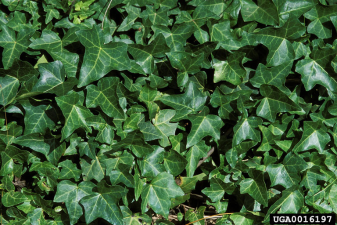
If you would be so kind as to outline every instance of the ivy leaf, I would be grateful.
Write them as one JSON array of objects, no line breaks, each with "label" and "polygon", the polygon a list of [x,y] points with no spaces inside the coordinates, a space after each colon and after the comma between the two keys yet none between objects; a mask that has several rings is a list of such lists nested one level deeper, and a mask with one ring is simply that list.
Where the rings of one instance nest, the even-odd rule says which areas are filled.
[{"label": "ivy leaf", "polygon": [[175,110],[165,109],[167,110],[162,110],[157,114],[153,120],[153,124],[150,122],[143,122],[139,124],[140,131],[144,134],[144,139],[145,141],[149,141],[159,139],[161,139],[161,145],[164,147],[169,145],[169,143],[168,136],[173,135],[174,135],[178,124],[176,123],[170,123],[170,121],[175,115]]},{"label": "ivy leaf", "polygon": [[318,152],[322,154],[324,150],[327,143],[330,142],[330,137],[326,131],[325,127],[318,122],[313,122],[305,121],[303,126],[304,128],[303,134],[301,140],[294,146],[293,151],[294,152],[300,152],[312,149],[316,149]]},{"label": "ivy leaf", "polygon": [[112,70],[124,70],[129,68],[130,61],[127,55],[127,46],[125,43],[119,42],[104,44],[104,35],[102,30],[97,26],[93,26],[92,30],[80,30],[76,32],[77,35],[80,41],[86,48],[82,66],[80,72],[79,82],[78,87],[82,87],[105,76],[109,72]]},{"label": "ivy leaf", "polygon": [[195,56],[186,52],[168,52],[170,53],[166,53],[167,57],[168,57],[173,68],[175,68],[179,70],[179,72],[185,72],[191,74],[193,74],[199,71],[202,63],[204,59],[204,55],[202,54]]},{"label": "ivy leaf", "polygon": [[290,90],[284,86],[286,79],[286,78],[289,74],[291,70],[293,63],[294,62],[290,61],[275,67],[268,68],[263,64],[260,63],[257,68],[254,77],[250,79],[251,84],[255,87],[259,88],[264,84],[273,85],[275,86],[284,93],[288,95],[290,94]]},{"label": "ivy leaf", "polygon": [[290,41],[301,37],[305,32],[305,27],[294,16],[290,16],[286,23],[280,28],[276,28],[268,27],[261,30],[256,36],[256,41],[264,45],[269,49],[269,53],[267,57],[267,66],[277,66],[289,61],[293,60],[295,57],[295,53],[292,45]]},{"label": "ivy leaf", "polygon": [[283,163],[284,164],[276,164],[268,165],[266,169],[268,173],[271,180],[271,185],[272,187],[279,184],[286,188],[289,188],[293,186],[298,184],[301,180],[301,176],[300,178],[299,173],[300,172],[306,168],[307,168],[307,164],[306,163],[303,159],[298,156],[294,154],[288,153],[286,157],[284,158]]},{"label": "ivy leaf", "polygon": [[192,177],[193,176],[198,164],[199,161],[203,156],[204,158],[209,150],[209,147],[207,146],[203,140],[192,146],[186,154],[187,163],[186,168],[187,175],[188,177]]},{"label": "ivy leaf", "polygon": [[17,94],[18,89],[20,85],[19,80],[11,76],[6,75],[5,77],[0,77],[0,83],[1,85],[0,90],[1,96],[0,101],[0,105],[6,105],[12,102]]},{"label": "ivy leaf", "polygon": [[268,85],[262,85],[260,89],[261,95],[265,97],[262,100],[256,111],[257,115],[263,118],[267,119],[272,122],[274,122],[276,118],[276,114],[280,112],[301,111],[301,107],[300,107],[290,99],[289,99],[287,95],[283,93],[276,88]]},{"label": "ivy leaf", "polygon": [[242,83],[243,79],[246,75],[246,71],[245,70],[242,66],[241,64],[245,54],[240,52],[239,53],[235,53],[230,55],[227,60],[228,61],[223,61],[215,62],[213,67],[215,68],[214,77],[214,83],[217,83],[221,81],[226,81],[234,85],[238,85]]},{"label": "ivy leaf", "polygon": [[105,165],[101,163],[100,159],[96,156],[95,155],[95,159],[91,160],[91,164],[86,161],[87,160],[81,159],[81,166],[83,173],[86,177],[86,180],[90,181],[90,180],[94,179],[98,182],[99,182],[104,178],[105,172]]},{"label": "ivy leaf", "polygon": [[164,159],[164,165],[167,171],[174,176],[176,176],[178,175],[184,170],[187,163],[187,160],[177,152],[173,150],[172,149]]},{"label": "ivy leaf", "polygon": [[122,148],[130,148],[132,151],[136,156],[141,158],[142,157],[149,155],[153,150],[152,146],[151,146],[144,141],[143,135],[139,132],[135,131],[136,132],[131,132],[127,134],[127,135],[124,139],[120,141],[117,144],[110,146],[114,149],[118,150]]},{"label": "ivy leaf", "polygon": [[[48,128],[52,130],[55,126],[55,124],[53,120],[51,120],[47,113],[48,110],[52,110],[52,106],[50,105],[42,105],[34,106],[28,101],[21,101],[21,105],[22,105],[26,112],[24,119],[25,125],[25,127],[24,134],[41,133],[45,133]],[[36,121],[35,123],[31,123],[31,121]]]},{"label": "ivy leaf", "polygon": [[125,117],[124,112],[119,103],[119,100],[117,95],[116,90],[119,80],[117,77],[109,77],[101,79],[98,83],[97,86],[93,85],[91,85],[87,86],[88,95],[87,96],[86,100],[86,104],[88,108],[93,108],[99,106],[100,106],[104,113],[105,113],[110,117],[112,117],[118,119],[124,119]]},{"label": "ivy leaf", "polygon": [[187,141],[186,148],[188,148],[196,144],[202,139],[207,136],[211,136],[216,140],[220,139],[220,130],[224,125],[224,124],[221,119],[221,118],[215,115],[209,115],[209,108],[205,107],[202,112],[201,112],[197,115],[189,115],[188,118],[190,120],[192,124],[192,128],[188,136],[187,137]]},{"label": "ivy leaf", "polygon": [[70,136],[76,129],[80,128],[80,127],[85,129],[86,131],[91,132],[91,130],[88,126],[85,119],[94,115],[86,108],[82,106],[83,105],[79,103],[80,97],[79,99],[79,94],[75,92],[71,92],[73,93],[68,93],[68,94],[61,97],[56,97],[56,101],[59,106],[61,109],[64,116],[66,120],[65,121],[64,127],[62,129],[62,136],[61,141]]},{"label": "ivy leaf", "polygon": [[142,160],[137,160],[141,173],[143,177],[155,177],[160,173],[165,171],[164,166],[163,164],[159,164],[164,160],[164,153],[163,155],[164,150],[163,148],[157,147],[152,153],[148,155]]},{"label": "ivy leaf", "polygon": [[10,207],[22,203],[27,199],[22,193],[13,191],[8,191],[10,192],[6,192],[2,198],[2,204],[6,207]]},{"label": "ivy leaf", "polygon": [[17,34],[16,35],[15,31],[5,25],[2,25],[1,28],[2,30],[0,34],[0,46],[4,48],[2,60],[3,65],[5,69],[7,69],[11,67],[15,59],[18,59],[23,52],[27,49],[30,43],[29,39],[33,34],[35,31],[32,29],[28,29],[22,30]]},{"label": "ivy leaf", "polygon": [[141,195],[142,199],[142,212],[146,211],[145,210],[148,204],[155,212],[160,214],[168,218],[169,210],[171,203],[171,198],[179,197],[184,195],[184,193],[181,189],[175,182],[173,176],[165,172],[158,174],[151,182],[151,183],[146,185],[143,190]]},{"label": "ivy leaf", "polygon": [[295,214],[299,212],[299,211],[302,207],[304,202],[304,198],[302,193],[298,190],[294,188],[289,188],[291,189],[287,189],[282,192],[282,196],[270,207],[267,213],[263,222],[269,221],[270,215],[271,214],[278,212],[279,213],[293,213]]},{"label": "ivy leaf", "polygon": [[216,202],[222,199],[224,196],[226,188],[226,184],[224,182],[217,178],[212,178],[210,183],[210,187],[208,188],[203,189],[202,192],[203,193],[209,197],[212,201],[212,202]]},{"label": "ivy leaf", "polygon": [[98,131],[98,133],[95,139],[96,140],[102,143],[112,144],[114,136],[114,127],[108,124],[107,123],[103,118],[102,116],[94,116],[86,119],[87,123],[88,126],[92,126],[94,129]]},{"label": "ivy leaf", "polygon": [[256,128],[260,125],[262,124],[262,122],[261,118],[255,117],[251,117],[245,118],[243,117],[234,127],[233,132],[234,130],[233,143],[233,148],[234,146],[239,144],[243,141],[249,139],[255,141],[260,142],[261,138],[260,133]]},{"label": "ivy leaf", "polygon": [[67,46],[71,43],[67,40],[67,33],[63,39],[62,41],[58,34],[50,30],[44,29],[40,38],[33,40],[29,47],[33,49],[43,49],[47,51],[52,57],[55,60],[57,60],[61,61],[68,76],[69,77],[74,77],[76,76],[77,68],[79,60],[79,56],[75,53],[70,52],[63,47]]},{"label": "ivy leaf", "polygon": [[127,187],[134,188],[134,180],[132,176],[129,172],[130,168],[130,166],[123,164],[118,164],[117,169],[106,173],[109,175],[110,179],[112,185],[119,184],[120,182],[125,184]]},{"label": "ivy leaf", "polygon": [[117,206],[117,202],[121,197],[127,193],[127,190],[119,186],[109,186],[104,182],[100,182],[97,186],[98,192],[94,192],[82,198],[80,201],[83,206],[85,210],[85,218],[87,225],[93,221],[97,218],[102,218],[112,224],[117,225],[123,225],[122,220],[123,216],[121,211],[119,207]]},{"label": "ivy leaf", "polygon": [[194,82],[190,82],[188,85],[184,94],[172,95],[166,95],[162,96],[159,100],[163,102],[166,105],[170,106],[176,110],[176,114],[175,115],[172,119],[173,122],[183,119],[187,118],[188,114],[195,113],[201,109],[204,105],[206,101],[207,97],[206,95],[199,90],[197,86]]},{"label": "ivy leaf", "polygon": [[82,171],[77,168],[76,164],[72,163],[72,161],[70,160],[66,160],[61,162],[58,164],[58,167],[62,167],[62,169],[59,175],[58,179],[69,179],[73,178],[76,181],[78,181],[82,172]]},{"label": "ivy leaf", "polygon": [[182,25],[175,26],[172,28],[172,32],[168,27],[158,25],[154,25],[152,28],[154,32],[154,36],[152,36],[156,39],[157,35],[161,34],[165,37],[166,43],[171,49],[173,51],[182,51],[188,37],[194,32],[194,28],[192,26],[184,24],[180,24]]},{"label": "ivy leaf", "polygon": [[241,1],[241,7],[242,7],[241,11],[244,22],[255,21],[268,25],[277,25],[278,23],[278,15],[277,10],[275,6],[272,1],[266,0],[258,0],[258,4],[257,5],[251,0],[245,0]]},{"label": "ivy leaf", "polygon": [[328,6],[317,4],[316,6],[309,11],[304,14],[305,18],[306,18],[312,21],[308,26],[307,31],[308,29],[308,33],[310,33],[314,34],[320,38],[325,39],[325,38],[329,38],[332,36],[332,32],[324,23],[330,21],[330,17],[337,16],[337,7],[336,5]]},{"label": "ivy leaf", "polygon": [[301,75],[301,80],[306,90],[308,91],[310,90],[317,84],[321,85],[327,88],[327,90],[331,91],[332,92],[336,92],[337,88],[337,83],[335,79],[330,76],[329,75],[322,66],[312,59],[303,59],[296,64],[296,72],[300,73],[302,76]]},{"label": "ivy leaf", "polygon": [[220,106],[218,112],[219,116],[224,119],[230,119],[230,114],[235,111],[234,110],[231,105],[232,102],[236,100],[241,96],[249,97],[251,93],[251,90],[241,90],[236,92],[223,95],[218,87],[217,87],[212,95],[210,102],[213,107],[217,107]]},{"label": "ivy leaf", "polygon": [[92,189],[96,186],[92,183],[87,181],[83,181],[78,185],[68,180],[64,180],[60,182],[59,182],[57,186],[57,191],[54,198],[54,202],[65,202],[65,204],[67,208],[71,224],[76,224],[78,220],[83,214],[82,208],[79,202],[84,197],[93,194]]},{"label": "ivy leaf", "polygon": [[167,46],[164,38],[163,35],[160,35],[150,44],[146,46],[138,44],[136,45],[130,45],[128,46],[128,50],[130,53],[135,59],[137,63],[141,66],[145,73],[149,74],[153,73],[153,72],[155,68],[154,57],[158,56],[162,56],[165,52],[169,51],[169,48]]},{"label": "ivy leaf", "polygon": [[263,172],[255,170],[249,170],[249,174],[251,178],[247,178],[240,182],[240,193],[242,194],[247,193],[251,196],[257,201],[261,204],[265,206],[268,206],[267,190],[266,185],[264,181],[263,174]]},{"label": "ivy leaf", "polygon": [[53,62],[39,65],[40,78],[32,89],[31,92],[47,93],[54,93],[59,96],[65,95],[68,92],[77,84],[77,79],[75,78],[68,78],[65,82],[65,71],[63,65],[60,61],[55,61]]}]

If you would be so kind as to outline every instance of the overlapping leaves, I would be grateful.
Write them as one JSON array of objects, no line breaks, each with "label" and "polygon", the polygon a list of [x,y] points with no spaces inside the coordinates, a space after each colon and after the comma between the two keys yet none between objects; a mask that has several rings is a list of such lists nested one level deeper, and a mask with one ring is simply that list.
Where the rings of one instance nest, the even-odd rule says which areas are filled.
[{"label": "overlapping leaves", "polygon": [[[0,141],[1,219],[3,224],[100,224],[106,222],[112,224],[135,224],[150,223],[154,214],[162,215],[156,224],[172,224],[170,214],[179,210],[182,203],[198,210],[189,210],[183,215],[182,222],[192,222],[204,217],[206,205],[213,205],[214,213],[235,212],[218,220],[216,224],[267,224],[272,213],[336,213],[337,110],[337,58],[335,34],[337,27],[337,3],[331,0],[302,0],[298,1],[244,0],[223,1],[219,0],[132,0],[128,1],[92,0],[73,1],[53,0],[3,0],[0,12],[0,40],[1,54],[0,85]],[[190,201],[191,196],[202,196],[203,200],[197,205]]]}]

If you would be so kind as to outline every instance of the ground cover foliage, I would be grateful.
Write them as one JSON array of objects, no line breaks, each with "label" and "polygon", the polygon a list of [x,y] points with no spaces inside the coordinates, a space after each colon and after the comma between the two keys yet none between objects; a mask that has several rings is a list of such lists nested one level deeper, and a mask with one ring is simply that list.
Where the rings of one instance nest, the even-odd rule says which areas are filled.
[{"label": "ground cover foliage", "polygon": [[[128,0],[40,0],[1,0],[0,15],[0,35],[1,57],[0,82],[1,224],[151,224],[154,217],[156,224],[185,224],[213,214],[228,213],[217,220],[216,224],[268,224],[270,213],[337,213],[337,148],[337,84],[336,80],[337,66],[336,47],[337,1],[333,0]],[[205,224],[201,221],[193,224]]]}]

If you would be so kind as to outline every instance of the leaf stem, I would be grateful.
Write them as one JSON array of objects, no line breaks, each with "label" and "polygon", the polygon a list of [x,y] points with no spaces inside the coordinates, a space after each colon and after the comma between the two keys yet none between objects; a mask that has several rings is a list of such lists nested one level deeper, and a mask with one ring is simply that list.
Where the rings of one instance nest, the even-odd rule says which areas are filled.
[{"label": "leaf stem", "polygon": [[110,0],[110,1],[104,15],[102,22],[102,31],[104,26],[104,22],[108,9],[109,9],[112,2],[112,0]]},{"label": "leaf stem", "polygon": [[207,216],[203,218],[197,220],[189,223],[185,225],[189,225],[199,221],[211,218],[219,218],[219,216],[224,215],[229,215],[234,213],[219,213],[221,214],[216,214],[211,216]]}]

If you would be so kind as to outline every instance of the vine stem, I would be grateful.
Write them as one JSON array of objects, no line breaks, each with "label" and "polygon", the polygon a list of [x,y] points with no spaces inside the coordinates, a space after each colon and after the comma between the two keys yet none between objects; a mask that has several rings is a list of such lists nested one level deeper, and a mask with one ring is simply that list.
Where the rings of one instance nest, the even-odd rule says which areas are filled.
[{"label": "vine stem", "polygon": [[221,214],[216,214],[211,216],[207,216],[203,218],[197,220],[189,223],[185,225],[190,225],[199,221],[211,218],[213,218],[223,215],[229,215],[234,213],[219,213]]},{"label": "vine stem", "polygon": [[110,1],[107,8],[103,17],[102,24],[102,31],[104,26],[104,22],[108,9],[109,9],[112,2],[112,0],[110,0]]}]

